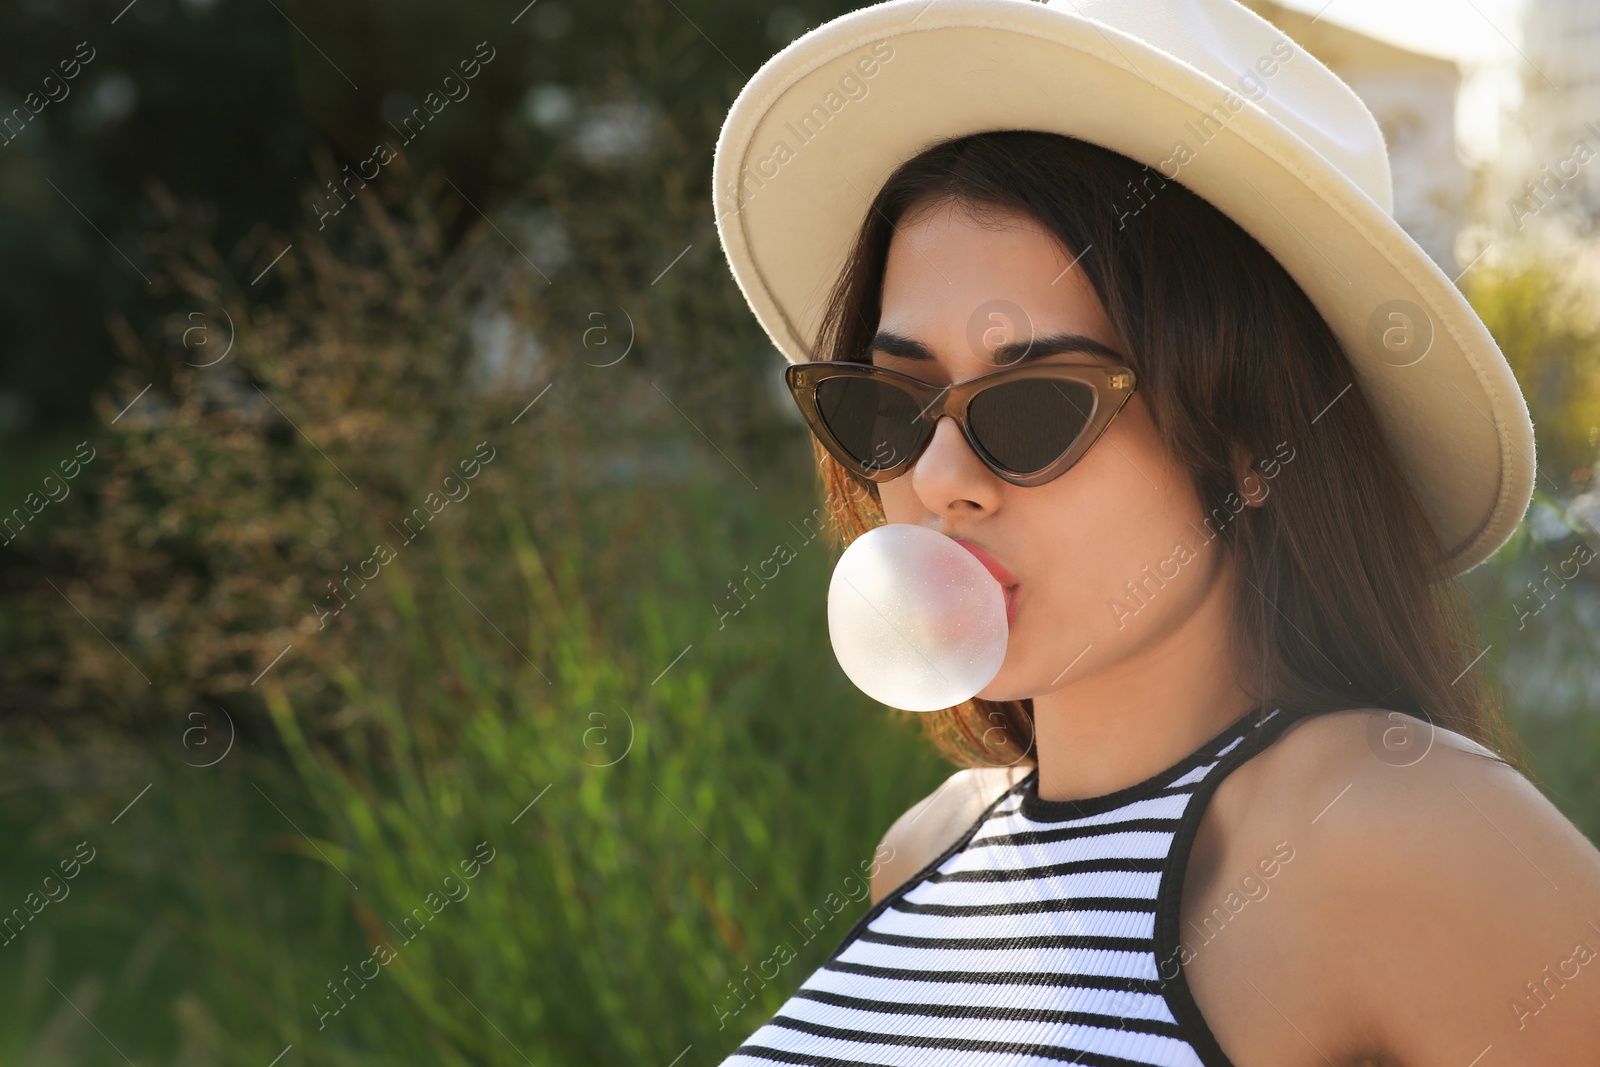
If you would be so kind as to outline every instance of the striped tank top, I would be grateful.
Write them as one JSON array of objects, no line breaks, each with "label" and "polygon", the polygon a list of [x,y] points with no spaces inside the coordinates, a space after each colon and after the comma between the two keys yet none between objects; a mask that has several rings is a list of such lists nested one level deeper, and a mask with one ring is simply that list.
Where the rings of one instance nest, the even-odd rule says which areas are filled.
[{"label": "striped tank top", "polygon": [[1179,964],[1179,899],[1188,856],[1206,803],[1225,775],[1275,740],[1295,715],[1256,708],[1171,767],[1135,785],[1091,799],[1052,801],[1037,796],[1037,768],[994,801],[954,845],[864,913],[828,959],[775,1014],[723,1061],[722,1067],[780,1064],[999,1067],[1069,1063],[1092,1067],[1231,1067],[1194,1002]]}]

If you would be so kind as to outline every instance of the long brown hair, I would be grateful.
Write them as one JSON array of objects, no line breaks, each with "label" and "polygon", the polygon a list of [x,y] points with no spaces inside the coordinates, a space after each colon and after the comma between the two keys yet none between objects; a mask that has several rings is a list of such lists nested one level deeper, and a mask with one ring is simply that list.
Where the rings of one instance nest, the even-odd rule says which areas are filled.
[{"label": "long brown hair", "polygon": [[[986,208],[1017,212],[1036,220],[1084,270],[1120,339],[1159,436],[1189,476],[1207,515],[1237,516],[1218,524],[1217,541],[1232,555],[1236,585],[1232,640],[1253,696],[1262,705],[1309,715],[1364,706],[1404,712],[1482,743],[1522,770],[1517,744],[1485,680],[1466,593],[1447,568],[1446,551],[1418,504],[1332,331],[1294,279],[1251,235],[1186,187],[1114,151],[1057,133],[1006,129],[939,141],[895,170],[875,196],[828,302],[819,332],[817,358],[866,362],[879,319],[885,263],[896,224],[911,210],[950,201],[981,219]],[[997,702],[978,699],[920,717],[929,736],[949,760],[966,766],[1034,764],[1032,699]],[[829,509],[844,544],[885,520],[875,484],[848,473],[812,440]],[[1275,477],[1269,505],[1239,508],[1235,450],[1266,458],[1287,442],[1292,460]]]}]

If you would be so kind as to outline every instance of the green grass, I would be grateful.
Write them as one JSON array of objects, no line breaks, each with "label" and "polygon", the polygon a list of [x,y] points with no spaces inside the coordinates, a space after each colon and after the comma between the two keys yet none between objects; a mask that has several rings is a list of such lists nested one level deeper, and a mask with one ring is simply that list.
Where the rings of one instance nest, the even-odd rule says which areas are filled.
[{"label": "green grass", "polygon": [[[22,1063],[59,1022],[71,1049],[50,1062],[109,1064],[175,1057],[186,1063],[266,1064],[291,1043],[285,1063],[581,1064],[631,1062],[715,1063],[780,1005],[868,906],[861,872],[886,824],[947,774],[908,715],[878,708],[846,682],[827,644],[824,592],[835,554],[821,537],[804,546],[793,527],[815,506],[810,487],[763,476],[760,503],[732,500],[725,485],[677,487],[678,508],[655,512],[648,535],[617,545],[599,580],[593,531],[573,533],[567,544],[536,544],[517,508],[486,500],[469,525],[439,528],[438,574],[403,555],[384,569],[383,592],[402,619],[403,642],[341,672],[337,728],[302,721],[288,692],[262,681],[290,766],[259,741],[204,769],[179,745],[147,745],[48,818],[48,789],[32,796],[48,833],[24,850],[34,863],[88,836],[100,850],[71,895],[5,951],[29,966],[1,971],[0,1063]],[[798,555],[721,630],[714,605],[732,580],[786,539]],[[328,988],[359,969],[369,976],[337,1014]],[[0,890],[18,897],[29,867],[13,851]],[[459,867],[482,841],[494,857],[467,880]],[[65,1001],[81,990],[101,1038]],[[109,821],[148,781],[154,785],[113,827]],[[403,936],[396,928],[434,893]]]}]

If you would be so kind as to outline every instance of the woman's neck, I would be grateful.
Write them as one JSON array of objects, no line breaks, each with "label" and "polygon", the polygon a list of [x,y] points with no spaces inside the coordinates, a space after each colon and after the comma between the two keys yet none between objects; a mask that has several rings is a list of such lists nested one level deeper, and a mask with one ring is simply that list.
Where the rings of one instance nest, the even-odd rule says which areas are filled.
[{"label": "woman's neck", "polygon": [[1153,632],[1130,653],[1114,663],[1096,664],[1092,644],[1060,689],[1034,698],[1035,750],[1039,771],[1037,794],[1044,800],[1086,799],[1134,785],[1177,763],[1251,709],[1255,703],[1239,684],[1230,640],[1232,571],[1226,564],[1215,571],[1193,607],[1163,632]]}]

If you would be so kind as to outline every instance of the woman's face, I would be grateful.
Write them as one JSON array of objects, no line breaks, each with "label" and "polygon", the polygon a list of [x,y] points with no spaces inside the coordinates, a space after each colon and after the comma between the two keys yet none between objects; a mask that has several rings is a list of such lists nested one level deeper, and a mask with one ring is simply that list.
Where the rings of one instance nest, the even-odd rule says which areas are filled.
[{"label": "woman's face", "polygon": [[[1159,441],[1142,396],[1137,391],[1090,450],[1067,472],[1039,487],[1015,487],[988,470],[969,447],[954,420],[943,418],[911,471],[878,486],[887,522],[922,525],[988,550],[1018,581],[1015,612],[1003,667],[979,696],[992,701],[1036,697],[1102,672],[1134,671],[1187,623],[1209,625],[1199,610],[1221,592],[1227,577],[1219,545],[1204,546],[1210,532],[1188,479]],[[872,362],[941,386],[999,369],[990,354],[998,345],[1061,333],[1078,333],[1120,352],[1121,346],[1085,273],[1053,238],[1027,217],[1004,213],[1002,230],[974,222],[961,209],[942,204],[910,214],[898,227],[889,249],[878,330],[920,342],[935,359],[928,361],[873,349]],[[1067,352],[1031,358],[1026,362],[1114,364],[1083,352]]]}]

